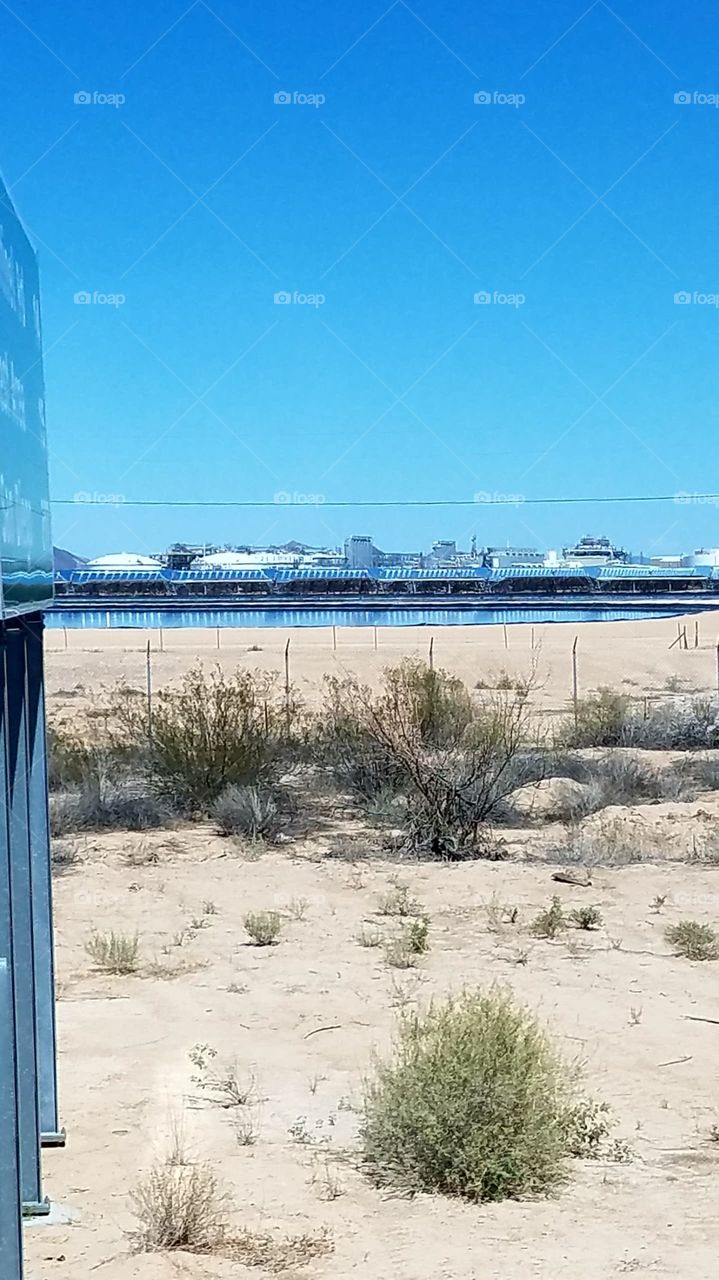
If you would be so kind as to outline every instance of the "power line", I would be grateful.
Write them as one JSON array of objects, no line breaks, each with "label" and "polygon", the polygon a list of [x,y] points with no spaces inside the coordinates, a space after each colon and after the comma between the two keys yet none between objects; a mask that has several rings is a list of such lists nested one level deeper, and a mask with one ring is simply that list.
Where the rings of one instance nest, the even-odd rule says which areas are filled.
[{"label": "power line", "polygon": [[238,508],[242,509],[287,507],[292,508],[404,508],[459,507],[463,508],[495,506],[503,507],[607,504],[673,503],[677,505],[719,505],[719,494],[677,492],[667,495],[624,495],[589,497],[528,497],[518,494],[482,494],[470,499],[349,500],[326,500],[320,495],[295,496],[282,494],[267,500],[153,500],[125,499],[121,495],[93,496],[85,494],[80,498],[50,499],[54,506],[99,506],[165,508]]}]

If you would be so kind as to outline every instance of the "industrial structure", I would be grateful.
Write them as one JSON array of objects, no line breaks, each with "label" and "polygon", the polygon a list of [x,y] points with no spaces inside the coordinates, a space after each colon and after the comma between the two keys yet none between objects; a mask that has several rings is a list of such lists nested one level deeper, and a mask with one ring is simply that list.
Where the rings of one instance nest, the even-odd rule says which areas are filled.
[{"label": "industrial structure", "polygon": [[495,602],[521,596],[570,596],[644,595],[719,592],[719,566],[668,568],[620,563],[575,565],[556,563],[490,567],[483,565],[447,568],[390,566],[386,567],[203,567],[175,570],[162,567],[85,568],[56,573],[56,597],[63,608],[74,600],[80,603],[135,598],[183,602],[234,599],[283,602],[305,600],[379,597],[385,605],[389,599],[410,600],[414,597],[462,600],[484,597]]},{"label": "industrial structure", "polygon": [[43,667],[43,608],[51,602],[53,589],[38,276],[35,253],[0,181],[0,586],[0,786],[3,790],[0,837],[0,1270],[3,1280],[22,1280],[22,1215],[43,1215],[50,1209],[42,1188],[42,1147],[63,1144],[57,1105],[52,920]]}]

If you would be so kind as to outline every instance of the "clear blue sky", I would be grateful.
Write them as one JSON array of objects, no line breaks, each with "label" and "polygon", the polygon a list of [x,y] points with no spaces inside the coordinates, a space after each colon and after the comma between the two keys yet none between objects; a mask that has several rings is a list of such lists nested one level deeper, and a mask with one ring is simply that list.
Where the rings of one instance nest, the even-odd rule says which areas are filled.
[{"label": "clear blue sky", "polygon": [[[717,108],[706,101],[674,102],[675,93],[719,94],[719,14],[707,2],[540,0],[534,3],[349,0],[157,0],[153,2],[0,0],[4,103],[0,166],[41,256],[53,496],[118,494],[126,498],[271,500],[278,492],[326,499],[471,498],[476,493],[542,496],[719,490],[716,464],[719,309],[708,303],[674,304],[674,292],[719,293]],[[55,509],[55,541],[82,552],[158,549],[173,540],[337,542],[351,532],[370,532],[385,548],[425,546],[436,536],[554,546],[592,530],[655,553],[719,542],[719,511],[697,503],[635,508],[511,508],[349,512],[323,508],[228,511],[76,507]],[[525,295],[523,305],[474,304],[477,291]],[[78,291],[125,295],[123,305],[74,303]],[[281,290],[325,296],[322,305],[274,303]],[[276,93],[325,95],[324,104],[274,102]],[[473,101],[479,92],[525,96],[524,104]],[[126,96],[123,105],[74,101],[77,94]]]}]

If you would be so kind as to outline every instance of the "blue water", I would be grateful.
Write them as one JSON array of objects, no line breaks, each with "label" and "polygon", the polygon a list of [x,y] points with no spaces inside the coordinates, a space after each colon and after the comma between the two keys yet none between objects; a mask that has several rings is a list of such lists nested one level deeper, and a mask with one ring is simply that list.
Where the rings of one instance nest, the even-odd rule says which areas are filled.
[{"label": "blue water", "polygon": [[684,614],[705,609],[716,609],[718,601],[701,603],[680,600],[664,606],[600,608],[582,607],[518,606],[490,608],[378,608],[366,609],[352,606],[340,608],[219,608],[174,610],[133,608],[53,609],[45,613],[48,628],[86,629],[159,628],[268,628],[374,626],[382,627],[514,624],[579,623],[599,621],[631,621]]}]

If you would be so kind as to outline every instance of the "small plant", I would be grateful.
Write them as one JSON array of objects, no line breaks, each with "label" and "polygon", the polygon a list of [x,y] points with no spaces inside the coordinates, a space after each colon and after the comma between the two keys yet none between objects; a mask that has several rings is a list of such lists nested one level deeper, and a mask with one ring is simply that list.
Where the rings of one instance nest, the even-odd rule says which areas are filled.
[{"label": "small plant", "polygon": [[320,1200],[331,1202],[341,1197],[344,1193],[345,1189],[339,1178],[330,1166],[329,1161],[325,1159],[322,1170],[315,1169],[312,1178],[312,1184],[316,1189]]},{"label": "small plant", "polygon": [[668,943],[673,946],[677,954],[691,960],[704,961],[719,959],[719,939],[714,929],[707,925],[693,920],[684,920],[674,925],[668,927],[665,932],[665,937]]},{"label": "small plant", "polygon": [[401,917],[403,918],[423,915],[423,908],[418,901],[410,896],[409,886],[405,883],[394,880],[392,889],[385,894],[381,900],[378,910],[380,915]]},{"label": "small plant", "polygon": [[529,951],[526,949],[521,949],[515,953],[514,959],[514,963],[520,966],[526,966],[529,958]]},{"label": "small plant", "polygon": [[367,948],[375,948],[380,946],[382,942],[382,935],[380,931],[376,929],[370,929],[363,925],[356,936],[356,940],[360,946]]},{"label": "small plant", "polygon": [[125,975],[136,971],[139,963],[139,938],[137,934],[129,935],[112,932],[106,933],[94,933],[85,945],[86,952],[97,966],[105,972],[120,975]]},{"label": "small plant", "polygon": [[413,968],[417,963],[418,953],[410,947],[404,933],[387,942],[384,949],[386,963],[394,968],[403,969]]},{"label": "small plant", "polygon": [[279,941],[282,925],[282,920],[280,914],[274,911],[250,912],[244,918],[244,926],[254,945],[261,946],[275,945]]},{"label": "small plant", "polygon": [[210,815],[221,835],[230,836],[246,836],[252,841],[269,840],[278,834],[283,824],[274,795],[268,790],[263,790],[255,786],[243,786],[233,785],[222,792],[211,806]]},{"label": "small plant", "polygon": [[131,1195],[131,1202],[139,1225],[133,1236],[136,1248],[141,1251],[180,1250],[197,1253],[209,1253],[219,1250],[225,1237],[229,1200],[226,1192],[222,1190],[213,1169],[206,1163],[190,1164],[178,1163],[169,1158],[154,1165],[147,1177]]},{"label": "small plant", "polygon": [[555,895],[552,900],[550,907],[537,915],[532,922],[531,931],[535,936],[547,939],[554,939],[557,935],[566,925],[566,919],[560,898]]},{"label": "small plant", "polygon": [[574,909],[570,913],[569,917],[570,921],[575,927],[585,930],[593,930],[599,928],[603,925],[603,918],[601,912],[597,907],[589,905]]},{"label": "small plant", "polygon": [[635,1026],[641,1024],[643,1010],[639,1007],[630,1007],[630,1016],[629,1020],[631,1025]]},{"label": "small plant", "polygon": [[487,917],[487,926],[490,932],[501,933],[505,925],[513,925],[517,923],[519,916],[519,908],[515,905],[502,902],[495,892],[489,901],[484,905]]},{"label": "small plant", "polygon": [[650,908],[654,914],[659,913],[666,903],[667,899],[667,894],[662,895],[656,895],[650,904]]},{"label": "small plant", "polygon": [[289,904],[287,909],[290,916],[296,921],[301,922],[305,920],[310,903],[307,898],[293,898]]},{"label": "small plant", "polygon": [[258,1116],[251,1111],[236,1118],[233,1124],[233,1130],[238,1146],[251,1146],[255,1144],[259,1136],[260,1128]]},{"label": "small plant", "polygon": [[421,917],[411,921],[404,926],[403,933],[410,951],[418,955],[426,953],[430,946],[428,937],[429,929],[429,922],[426,917]]}]

